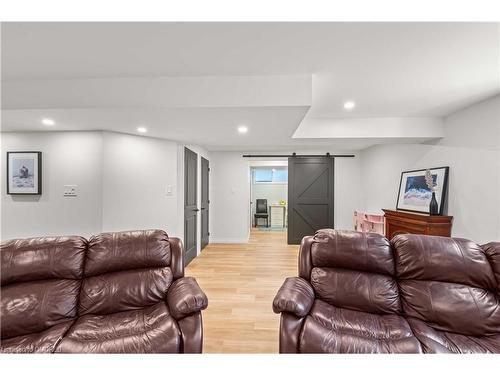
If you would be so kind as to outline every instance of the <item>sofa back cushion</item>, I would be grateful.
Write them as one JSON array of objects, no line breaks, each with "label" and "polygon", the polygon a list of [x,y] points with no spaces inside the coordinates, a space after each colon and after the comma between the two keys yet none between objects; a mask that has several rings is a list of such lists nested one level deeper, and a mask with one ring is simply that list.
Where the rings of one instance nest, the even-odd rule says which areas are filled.
[{"label": "sofa back cushion", "polygon": [[311,274],[311,284],[315,291],[316,297],[334,306],[354,310],[379,314],[396,313],[400,312],[401,308],[397,283],[392,277],[387,275],[356,271],[339,268],[332,268],[314,267]]},{"label": "sofa back cushion", "polygon": [[311,247],[311,258],[313,267],[334,267],[347,269],[371,273],[382,274],[393,276],[395,271],[392,251],[389,241],[384,237],[375,233],[366,233],[351,231],[328,229],[323,229],[316,232]]},{"label": "sofa back cushion", "polygon": [[136,309],[155,304],[164,299],[173,278],[170,266],[171,262],[171,251],[168,235],[162,230],[143,230],[112,233],[105,233],[94,236],[90,239],[85,264],[85,278],[83,282],[78,310],[79,314],[106,314]]},{"label": "sofa back cushion", "polygon": [[498,284],[492,266],[484,249],[471,241],[463,239],[404,234],[394,237],[391,242],[395,252],[396,270],[404,315],[422,320],[432,327],[444,331],[477,336],[496,334],[500,333],[500,302],[498,292]]},{"label": "sofa back cushion", "polygon": [[7,241],[1,244],[1,335],[2,339],[38,332],[44,330],[62,322],[70,320],[76,317],[78,296],[80,289],[83,273],[85,249],[87,245],[85,239],[76,237],[45,237]]},{"label": "sofa back cushion", "polygon": [[381,314],[388,313],[398,313],[401,309],[397,284],[394,278],[395,269],[392,252],[388,240],[379,234],[325,229],[317,232],[314,237],[310,248],[311,266],[310,281],[315,291],[316,297],[336,307]]}]

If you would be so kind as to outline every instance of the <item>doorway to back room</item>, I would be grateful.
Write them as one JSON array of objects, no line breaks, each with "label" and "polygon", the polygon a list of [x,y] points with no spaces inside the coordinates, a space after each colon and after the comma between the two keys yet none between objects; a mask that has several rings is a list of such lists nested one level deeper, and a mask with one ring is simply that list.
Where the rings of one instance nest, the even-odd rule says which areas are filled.
[{"label": "doorway to back room", "polygon": [[251,176],[250,183],[251,200],[250,205],[251,220],[250,221],[252,230],[261,231],[279,231],[286,232],[288,224],[287,221],[288,211],[288,168],[285,162],[276,162],[275,166],[271,163],[265,166],[260,166],[250,167]]}]

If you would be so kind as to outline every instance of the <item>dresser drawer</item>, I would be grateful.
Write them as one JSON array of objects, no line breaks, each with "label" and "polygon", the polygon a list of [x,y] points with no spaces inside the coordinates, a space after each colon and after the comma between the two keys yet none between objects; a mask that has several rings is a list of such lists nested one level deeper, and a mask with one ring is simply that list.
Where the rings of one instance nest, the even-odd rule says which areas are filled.
[{"label": "dresser drawer", "polygon": [[270,208],[270,212],[271,226],[276,227],[283,227],[285,218],[284,219],[285,209],[284,207],[275,207],[271,206]]},{"label": "dresser drawer", "polygon": [[387,232],[386,234],[388,238],[391,238],[399,234],[427,234],[426,231],[426,227],[424,226],[406,225],[401,225],[390,223],[388,224],[387,225]]},{"label": "dresser drawer", "polygon": [[451,236],[451,230],[453,217],[451,216],[430,215],[420,214],[384,209],[386,226],[386,237],[390,239],[399,234],[417,234],[424,235]]}]

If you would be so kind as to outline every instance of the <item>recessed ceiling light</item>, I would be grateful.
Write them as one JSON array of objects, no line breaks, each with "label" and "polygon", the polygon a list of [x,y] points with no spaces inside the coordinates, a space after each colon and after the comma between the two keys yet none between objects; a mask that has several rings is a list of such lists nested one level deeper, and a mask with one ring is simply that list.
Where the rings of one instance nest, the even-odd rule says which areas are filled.
[{"label": "recessed ceiling light", "polygon": [[145,133],[147,132],[147,128],[141,126],[136,129],[137,131],[137,132],[141,133]]},{"label": "recessed ceiling light", "polygon": [[47,126],[51,126],[55,125],[55,121],[52,119],[48,118],[44,118],[41,120],[42,124],[43,124]]},{"label": "recessed ceiling light", "polygon": [[239,133],[244,134],[248,132],[248,128],[245,126],[239,126],[237,130],[238,130]]},{"label": "recessed ceiling light", "polygon": [[356,105],[354,101],[345,101],[343,105],[345,110],[350,110],[354,109]]}]

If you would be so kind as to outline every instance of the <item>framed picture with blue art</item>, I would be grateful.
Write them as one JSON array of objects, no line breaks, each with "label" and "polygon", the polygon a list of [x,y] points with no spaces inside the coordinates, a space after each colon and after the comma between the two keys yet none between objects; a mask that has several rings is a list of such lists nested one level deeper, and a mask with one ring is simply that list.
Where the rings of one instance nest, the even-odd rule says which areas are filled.
[{"label": "framed picture with blue art", "polygon": [[402,172],[399,189],[397,204],[396,208],[399,210],[439,215],[443,215],[443,211],[444,207],[447,190],[449,167],[434,168],[415,170]]},{"label": "framed picture with blue art", "polygon": [[42,173],[42,167],[41,163],[42,153],[37,151],[17,151],[13,152],[7,152],[7,194],[16,195],[41,195]]}]

